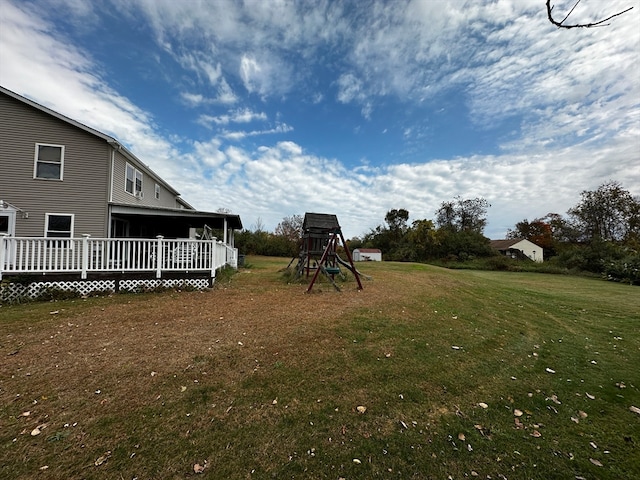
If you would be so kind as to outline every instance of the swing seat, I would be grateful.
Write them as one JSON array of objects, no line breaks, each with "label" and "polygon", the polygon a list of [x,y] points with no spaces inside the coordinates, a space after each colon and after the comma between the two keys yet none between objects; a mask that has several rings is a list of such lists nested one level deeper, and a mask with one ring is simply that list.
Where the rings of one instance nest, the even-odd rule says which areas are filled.
[{"label": "swing seat", "polygon": [[325,267],[325,271],[329,274],[333,275],[341,273],[340,272],[340,268],[338,267]]}]

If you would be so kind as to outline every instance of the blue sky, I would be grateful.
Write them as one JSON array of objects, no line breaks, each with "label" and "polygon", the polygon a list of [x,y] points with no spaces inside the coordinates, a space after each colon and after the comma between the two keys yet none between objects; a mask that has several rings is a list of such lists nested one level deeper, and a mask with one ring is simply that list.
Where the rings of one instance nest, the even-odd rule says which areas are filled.
[{"label": "blue sky", "polygon": [[[440,204],[459,195],[465,198],[483,197],[489,201],[487,236],[501,239],[517,221],[564,212],[579,201],[580,191],[594,189],[607,180],[616,180],[637,196],[640,191],[640,0],[582,1],[572,16],[575,21],[593,21],[633,6],[633,10],[613,20],[609,26],[591,29],[558,30],[547,21],[544,0],[450,1],[301,1],[51,0],[0,0],[0,85],[119,139],[199,210],[215,211],[223,207],[239,215],[248,229],[260,223],[271,232],[285,216],[307,212],[336,213],[347,237],[361,235],[382,222],[388,209],[407,208],[411,219],[432,219]],[[555,10],[560,17],[574,2],[556,1]]]}]

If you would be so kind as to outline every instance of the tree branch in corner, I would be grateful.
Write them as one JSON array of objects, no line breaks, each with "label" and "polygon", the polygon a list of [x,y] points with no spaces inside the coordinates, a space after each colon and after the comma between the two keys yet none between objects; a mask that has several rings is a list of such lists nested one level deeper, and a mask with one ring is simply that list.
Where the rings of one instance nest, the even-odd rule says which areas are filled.
[{"label": "tree branch in corner", "polygon": [[572,28],[588,28],[611,25],[606,22],[633,9],[635,7],[630,7],[623,11],[619,12],[601,20],[589,23],[579,24],[566,24],[567,19],[573,12],[580,2],[582,0],[577,0],[573,7],[561,21],[558,21],[553,18],[552,11],[554,7],[550,3],[551,0],[547,0],[546,5],[548,18],[551,23],[559,28],[571,29]]}]

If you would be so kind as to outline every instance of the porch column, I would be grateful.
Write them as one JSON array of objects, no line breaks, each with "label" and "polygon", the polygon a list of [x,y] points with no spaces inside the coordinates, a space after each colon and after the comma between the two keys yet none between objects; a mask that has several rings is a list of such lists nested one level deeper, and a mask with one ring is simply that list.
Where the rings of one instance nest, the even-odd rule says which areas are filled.
[{"label": "porch column", "polygon": [[228,231],[227,233],[228,227],[228,222],[226,217],[224,218],[223,237],[223,243],[226,245],[228,241]]}]

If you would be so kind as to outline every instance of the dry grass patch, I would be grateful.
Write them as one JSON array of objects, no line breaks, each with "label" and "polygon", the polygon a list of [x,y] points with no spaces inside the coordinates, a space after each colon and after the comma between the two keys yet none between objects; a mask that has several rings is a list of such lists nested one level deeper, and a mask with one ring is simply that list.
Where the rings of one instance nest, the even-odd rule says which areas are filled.
[{"label": "dry grass patch", "polygon": [[[361,265],[372,278],[359,293],[354,282],[347,281],[339,293],[326,283],[315,284],[312,294],[304,294],[306,285],[283,283],[280,271],[287,259],[254,258],[251,265],[211,291],[132,295],[0,308],[0,478],[182,478],[200,475],[215,478],[456,478],[475,473],[482,478],[548,478],[554,474],[615,479],[640,472],[630,459],[640,444],[638,416],[629,411],[629,405],[640,405],[637,375],[640,353],[637,325],[640,302],[633,288],[590,280],[525,274],[448,271],[423,265],[383,263]],[[523,428],[516,428],[512,411],[521,409]],[[576,424],[571,417],[589,409],[589,416]],[[553,395],[562,400],[561,406],[546,400]],[[597,452],[588,441],[599,444]]]}]

